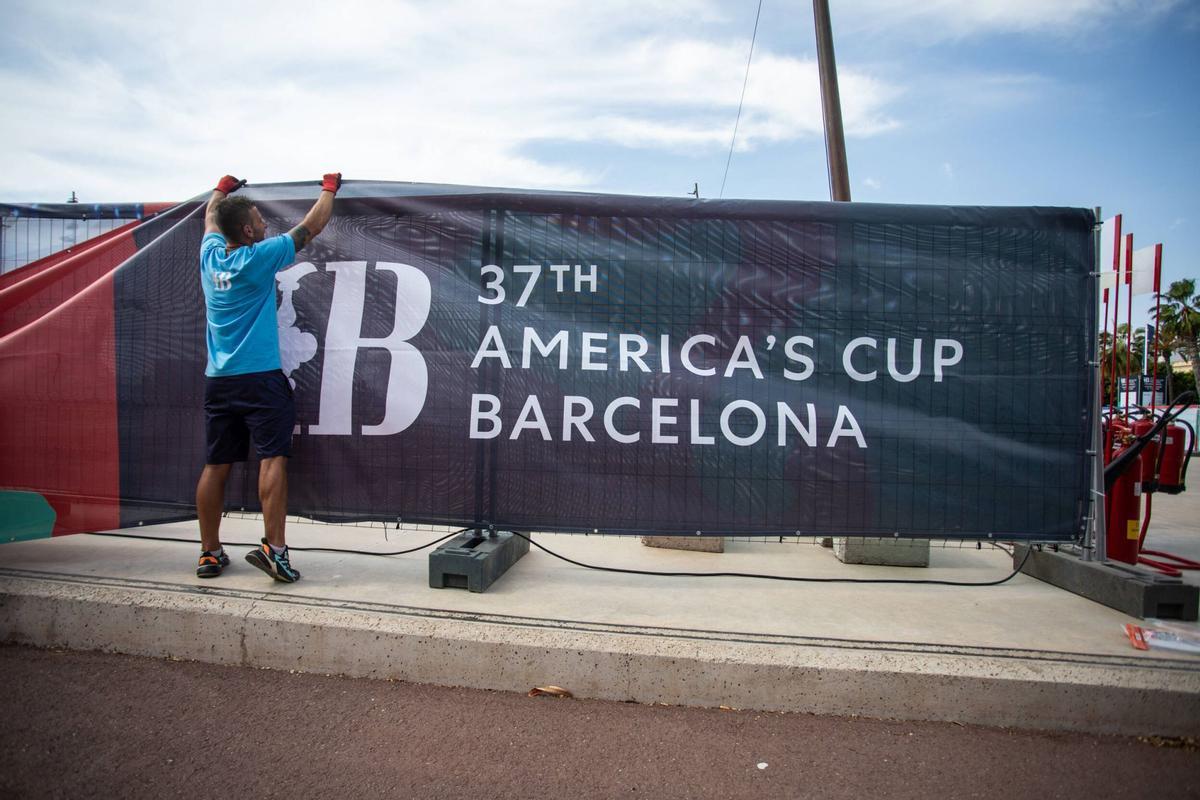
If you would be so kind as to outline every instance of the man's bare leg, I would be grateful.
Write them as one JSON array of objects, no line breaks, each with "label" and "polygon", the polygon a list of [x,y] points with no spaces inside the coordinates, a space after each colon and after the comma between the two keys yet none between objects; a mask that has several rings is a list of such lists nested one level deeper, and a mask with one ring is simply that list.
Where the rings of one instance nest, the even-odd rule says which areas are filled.
[{"label": "man's bare leg", "polygon": [[224,504],[225,485],[232,465],[227,464],[205,466],[199,479],[196,491],[196,503],[203,550],[213,552],[220,548],[219,527]]},{"label": "man's bare leg", "polygon": [[287,457],[278,456],[263,459],[260,464],[258,491],[263,515],[265,534],[268,543],[278,548],[285,546],[285,529],[287,498]]}]

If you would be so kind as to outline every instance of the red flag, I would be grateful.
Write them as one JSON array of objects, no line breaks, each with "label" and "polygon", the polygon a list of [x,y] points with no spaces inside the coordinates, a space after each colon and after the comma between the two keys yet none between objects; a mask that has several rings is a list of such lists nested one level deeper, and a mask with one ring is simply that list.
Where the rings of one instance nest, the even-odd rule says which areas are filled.
[{"label": "red flag", "polygon": [[1125,241],[1125,261],[1126,267],[1125,272],[1124,283],[1129,286],[1132,282],[1133,264],[1133,233],[1126,234]]},{"label": "red flag", "polygon": [[1154,293],[1158,294],[1161,293],[1161,279],[1162,251],[1163,245],[1160,243],[1155,245],[1154,278]]},{"label": "red flag", "polygon": [[1100,251],[1099,266],[1101,270],[1107,270],[1110,265],[1113,271],[1118,270],[1119,258],[1119,248],[1121,236],[1122,215],[1118,214],[1104,221],[1102,225],[1100,240]]}]

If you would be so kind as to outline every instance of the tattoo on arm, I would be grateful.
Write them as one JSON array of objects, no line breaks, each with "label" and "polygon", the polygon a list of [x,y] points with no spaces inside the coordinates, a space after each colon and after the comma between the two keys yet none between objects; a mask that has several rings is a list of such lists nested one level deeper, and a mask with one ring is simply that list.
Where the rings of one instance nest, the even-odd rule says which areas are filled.
[{"label": "tattoo on arm", "polygon": [[217,206],[224,195],[215,190],[214,191],[205,208],[205,233],[219,232],[219,227],[217,223]]},{"label": "tattoo on arm", "polygon": [[289,233],[293,240],[295,245],[295,250],[298,252],[310,241],[312,237],[308,229],[302,223],[293,228]]}]

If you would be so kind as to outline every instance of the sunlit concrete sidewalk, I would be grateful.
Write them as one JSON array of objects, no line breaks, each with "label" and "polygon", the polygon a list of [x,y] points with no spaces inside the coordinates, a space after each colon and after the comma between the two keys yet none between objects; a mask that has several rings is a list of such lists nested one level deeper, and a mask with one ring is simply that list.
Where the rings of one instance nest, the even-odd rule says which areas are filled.
[{"label": "sunlit concrete sidewalk", "polygon": [[[553,683],[584,697],[1108,732],[1192,735],[1200,732],[1200,659],[1174,653],[1133,651],[1121,628],[1132,618],[1024,575],[992,587],[784,582],[751,579],[654,577],[597,571],[567,564],[535,548],[484,594],[428,587],[428,551],[390,557],[295,551],[292,562],[305,576],[294,585],[275,583],[242,559],[260,535],[261,522],[253,517],[228,518],[222,528],[234,565],[215,580],[194,577],[198,544],[82,536],[0,545],[0,640],[258,666],[520,691]],[[579,561],[606,566],[674,572],[741,572],[826,578],[990,581],[1012,571],[1012,559],[998,548],[934,544],[928,569],[845,565],[814,542],[728,541],[723,555],[646,548],[635,538],[534,534],[534,541]],[[389,552],[433,541],[450,529],[326,525],[291,521],[290,545]],[[1193,493],[1160,501],[1148,545],[1200,558],[1200,497]],[[151,537],[197,539],[194,523],[177,523],[127,531]]]}]

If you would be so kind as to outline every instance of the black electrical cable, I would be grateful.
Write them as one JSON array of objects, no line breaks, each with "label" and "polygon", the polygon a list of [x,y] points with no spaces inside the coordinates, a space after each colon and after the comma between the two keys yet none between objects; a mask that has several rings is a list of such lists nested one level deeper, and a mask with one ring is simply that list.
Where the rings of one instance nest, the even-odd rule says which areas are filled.
[{"label": "black electrical cable", "polygon": [[[1026,553],[1020,565],[1004,578],[986,582],[968,582],[922,579],[865,579],[782,576],[752,573],[722,572],[708,573],[664,572],[600,566],[577,561],[557,553],[534,541],[528,536],[518,531],[509,531],[554,557],[580,567],[601,571],[661,577],[732,577],[799,582],[826,583],[937,585],[967,587],[982,587],[1000,585],[1010,580],[1020,572],[1032,552],[1032,546]],[[366,551],[342,548],[288,547],[294,552],[326,552],[375,556],[391,556],[408,554],[419,551],[475,528],[462,528],[418,547],[390,552]],[[91,532],[87,535],[195,544],[199,544],[198,540],[111,532]],[[236,547],[257,547],[257,543],[232,542],[223,544]]]},{"label": "black electrical cable", "polygon": [[532,540],[529,536],[517,531],[510,532],[554,557],[580,567],[602,571],[629,574],[665,577],[731,577],[800,582],[823,583],[935,585],[970,587],[981,587],[999,585],[1009,581],[1021,571],[1033,550],[1030,546],[1020,564],[1008,575],[1001,579],[985,582],[966,582],[924,579],[867,579],[782,576],[752,573],[724,572],[701,573],[681,572],[664,572],[600,566],[577,561],[559,554]]},{"label": "black electrical cable", "polygon": [[[299,552],[326,552],[375,556],[392,556],[408,554],[425,549],[474,528],[465,528],[452,532],[425,544],[409,549],[389,552],[367,551],[342,548],[305,547],[289,546],[289,550]],[[112,532],[90,532],[89,535],[119,538],[128,538],[194,544],[200,544],[199,540]],[[223,546],[245,547],[254,548],[260,543],[224,542]]]}]

